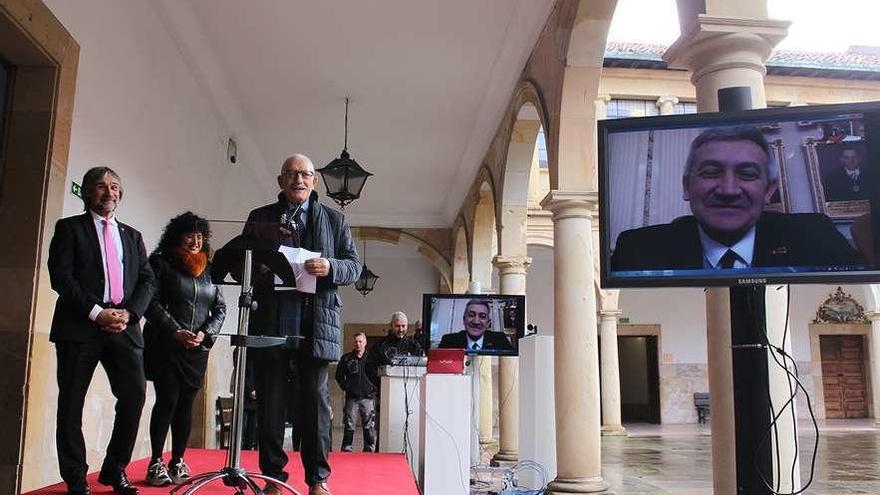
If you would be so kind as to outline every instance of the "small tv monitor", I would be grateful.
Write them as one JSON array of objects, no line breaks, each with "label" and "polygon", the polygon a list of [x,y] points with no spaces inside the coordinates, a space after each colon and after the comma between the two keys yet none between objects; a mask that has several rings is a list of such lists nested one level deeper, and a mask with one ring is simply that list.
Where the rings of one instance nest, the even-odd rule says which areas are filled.
[{"label": "small tv monitor", "polygon": [[519,295],[427,294],[423,294],[423,320],[425,327],[425,348],[464,349],[466,353],[479,355],[518,356],[518,341],[525,333],[525,296]]},{"label": "small tv monitor", "polygon": [[745,111],[606,120],[599,121],[599,191],[601,284],[607,288],[686,286],[724,286],[784,283],[863,283],[880,281],[880,227],[880,142],[880,102],[762,109]]}]

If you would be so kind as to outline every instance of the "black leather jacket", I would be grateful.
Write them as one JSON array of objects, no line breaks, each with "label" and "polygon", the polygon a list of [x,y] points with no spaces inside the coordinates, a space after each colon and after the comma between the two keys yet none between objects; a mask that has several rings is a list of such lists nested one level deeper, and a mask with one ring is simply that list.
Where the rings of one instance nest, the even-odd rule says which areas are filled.
[{"label": "black leather jacket", "polygon": [[198,277],[193,277],[182,272],[162,256],[154,254],[150,258],[150,263],[156,276],[156,289],[152,300],[146,313],[147,323],[144,333],[156,333],[148,337],[156,340],[160,346],[170,351],[184,349],[174,338],[174,333],[179,329],[186,329],[195,332],[202,331],[206,336],[199,349],[206,351],[214,344],[211,336],[220,332],[226,313],[226,305],[219,287],[212,283],[210,276],[210,266]]}]

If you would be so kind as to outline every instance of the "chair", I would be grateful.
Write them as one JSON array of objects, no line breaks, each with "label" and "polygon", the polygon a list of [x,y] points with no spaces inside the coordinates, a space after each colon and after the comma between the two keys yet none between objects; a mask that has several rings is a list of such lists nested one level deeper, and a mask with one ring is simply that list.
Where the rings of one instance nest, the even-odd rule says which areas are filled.
[{"label": "chair", "polygon": [[697,392],[693,393],[694,403],[698,417],[698,424],[705,424],[710,414],[710,397],[709,393]]},{"label": "chair", "polygon": [[218,396],[216,400],[216,422],[218,426],[218,442],[223,449],[228,448],[229,438],[231,427],[233,403],[233,397],[231,396],[226,397],[222,396]]}]

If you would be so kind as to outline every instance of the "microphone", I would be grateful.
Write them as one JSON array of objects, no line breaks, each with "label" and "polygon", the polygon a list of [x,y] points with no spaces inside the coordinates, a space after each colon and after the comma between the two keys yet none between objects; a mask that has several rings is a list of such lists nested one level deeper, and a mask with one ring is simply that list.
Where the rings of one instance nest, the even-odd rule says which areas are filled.
[{"label": "microphone", "polygon": [[289,236],[294,245],[298,245],[301,241],[302,232],[300,232],[300,228],[296,221],[297,216],[302,209],[302,203],[300,203],[291,211],[283,213],[281,217],[281,224],[283,225],[284,229],[291,233]]},{"label": "microphone", "polygon": [[281,218],[281,222],[289,231],[298,233],[298,229],[295,220],[302,207],[301,203],[295,206],[297,207],[294,210],[283,213]]}]

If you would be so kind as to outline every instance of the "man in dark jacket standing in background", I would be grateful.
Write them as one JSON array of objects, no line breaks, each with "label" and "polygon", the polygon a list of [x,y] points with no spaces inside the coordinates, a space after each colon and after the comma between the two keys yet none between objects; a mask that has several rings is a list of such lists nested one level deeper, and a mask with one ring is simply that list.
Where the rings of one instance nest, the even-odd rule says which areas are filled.
[{"label": "man in dark jacket standing in background", "polygon": [[392,364],[392,359],[397,356],[421,356],[425,354],[421,344],[412,337],[407,336],[408,326],[408,319],[406,314],[401,311],[397,311],[392,314],[387,335],[372,347],[370,353],[370,359],[374,361],[377,367]]},{"label": "man in dark jacket standing in background", "polygon": [[[274,275],[264,267],[258,267],[254,283],[254,295],[259,304],[250,321],[250,334],[294,337],[292,345],[254,349],[259,426],[259,460],[262,473],[283,482],[289,477],[284,468],[288,459],[283,450],[284,416],[289,394],[296,394],[297,420],[302,440],[301,458],[310,495],[331,495],[327,483],[330,473],[327,455],[330,448],[330,406],[328,386],[328,364],[340,358],[341,303],[336,287],[355,283],[361,267],[348,224],[341,213],[320,203],[314,190],[317,183],[314,165],[307,156],[296,154],[285,160],[277,180],[281,191],[276,202],[254,210],[249,215],[244,234],[274,242],[275,246],[283,245],[321,253],[319,257],[306,260],[304,270],[317,278],[316,292],[312,294],[291,290],[274,290]],[[295,391],[288,386],[288,374],[294,369],[300,384]],[[264,490],[267,495],[281,494],[281,487],[269,482]]]},{"label": "man in dark jacket standing in background", "polygon": [[343,413],[344,431],[341,450],[345,452],[351,452],[355,429],[356,417],[360,417],[363,430],[364,452],[374,452],[376,444],[375,428],[374,403],[377,387],[375,370],[370,370],[370,363],[366,355],[366,337],[364,333],[357,333],[354,337],[354,349],[343,356],[337,366],[335,378],[338,384],[345,393],[345,400]]}]

